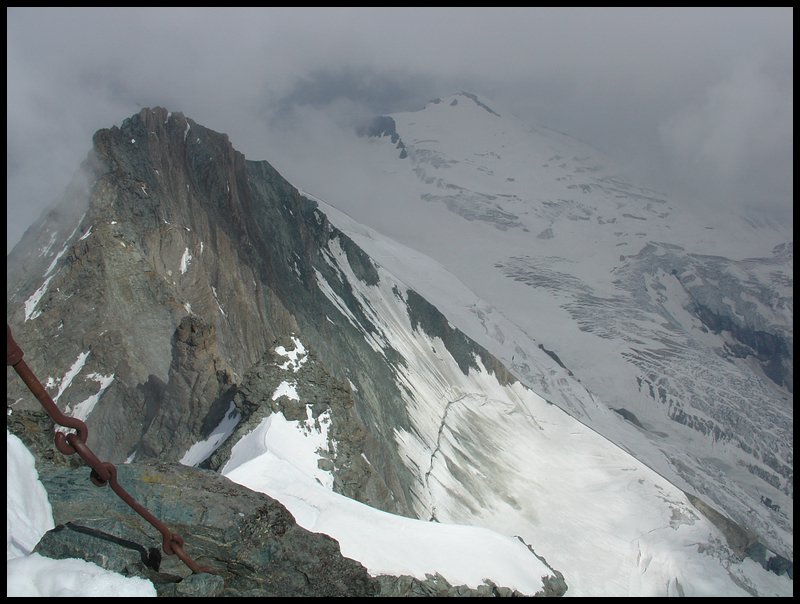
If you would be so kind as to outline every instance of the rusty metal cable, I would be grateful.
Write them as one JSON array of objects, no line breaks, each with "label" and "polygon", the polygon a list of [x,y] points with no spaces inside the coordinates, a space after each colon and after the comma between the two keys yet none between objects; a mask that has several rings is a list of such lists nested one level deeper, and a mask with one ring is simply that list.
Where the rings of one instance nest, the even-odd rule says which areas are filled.
[{"label": "rusty metal cable", "polygon": [[9,325],[7,325],[7,365],[12,366],[55,423],[75,431],[66,434],[57,430],[54,437],[56,449],[65,455],[77,454],[91,469],[90,478],[94,485],[103,486],[108,485],[124,502],[161,533],[163,551],[169,555],[175,555],[189,567],[194,574],[203,572],[217,574],[212,568],[199,566],[183,549],[184,539],[179,535],[170,531],[168,527],[131,496],[117,481],[117,469],[113,464],[101,461],[87,445],[88,431],[86,424],[82,421],[62,413],[41,383],[23,359],[24,353],[14,339]]}]

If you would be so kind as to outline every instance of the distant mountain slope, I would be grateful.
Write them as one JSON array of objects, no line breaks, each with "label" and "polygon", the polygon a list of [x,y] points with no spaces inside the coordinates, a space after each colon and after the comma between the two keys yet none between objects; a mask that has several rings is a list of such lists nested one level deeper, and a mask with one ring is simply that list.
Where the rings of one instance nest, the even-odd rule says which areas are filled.
[{"label": "distant mountain slope", "polygon": [[[599,151],[559,133],[526,125],[487,100],[465,92],[431,102],[422,110],[382,116],[365,129],[358,145],[341,140],[343,162],[326,155],[327,170],[298,172],[292,182],[319,196],[344,214],[336,223],[366,251],[436,305],[461,329],[503,361],[517,377],[684,488],[698,491],[790,558],[793,550],[793,246],[791,225],[754,226],[732,214],[703,215],[672,204],[666,195],[636,186],[611,171]],[[426,272],[417,269],[381,239],[387,237],[433,260]],[[446,279],[461,282],[463,295],[453,296],[436,282]],[[559,365],[544,369],[543,350]]]}]

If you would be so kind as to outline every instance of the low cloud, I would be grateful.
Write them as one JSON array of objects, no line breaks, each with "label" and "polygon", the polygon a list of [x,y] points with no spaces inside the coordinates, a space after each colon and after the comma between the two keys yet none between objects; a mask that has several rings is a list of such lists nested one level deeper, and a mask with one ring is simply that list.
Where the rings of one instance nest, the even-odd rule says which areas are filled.
[{"label": "low cloud", "polygon": [[300,170],[304,145],[336,145],[318,138],[342,136],[372,114],[417,109],[432,98],[466,90],[496,101],[527,122],[555,129],[587,142],[630,169],[629,175],[689,203],[719,208],[727,205],[792,216],[793,8],[459,8],[302,8],[7,8],[7,186],[8,250],[37,216],[59,196],[88,152],[94,131],[115,125],[144,107],[161,106],[181,112],[212,129],[229,134],[232,143],[249,158]]},{"label": "low cloud", "polygon": [[698,100],[664,121],[659,131],[675,172],[685,176],[690,189],[709,194],[716,188],[715,196],[724,195],[741,207],[753,210],[759,208],[771,213],[785,211],[792,194],[793,138],[793,95],[790,78],[781,80],[757,64],[749,63],[739,67],[724,79],[709,86]]}]

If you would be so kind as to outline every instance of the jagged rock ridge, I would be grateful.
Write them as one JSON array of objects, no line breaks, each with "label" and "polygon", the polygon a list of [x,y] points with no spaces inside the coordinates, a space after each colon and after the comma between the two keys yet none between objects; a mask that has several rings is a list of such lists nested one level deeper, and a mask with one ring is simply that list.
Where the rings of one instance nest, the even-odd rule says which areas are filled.
[{"label": "jagged rock ridge", "polygon": [[[158,109],[143,111],[114,128],[96,133],[94,151],[85,166],[91,201],[74,235],[63,242],[65,251],[36,307],[36,319],[21,313],[32,284],[54,260],[47,253],[30,261],[23,242],[9,258],[9,267],[24,266],[8,301],[16,311],[9,317],[21,342],[48,341],[48,347],[28,347],[31,366],[45,368],[51,381],[68,374],[77,354],[60,333],[81,333],[83,350],[88,353],[83,372],[115,377],[88,419],[99,454],[117,463],[133,457],[176,460],[201,436],[206,418],[224,413],[244,372],[262,359],[279,337],[294,332],[306,334],[326,363],[341,375],[350,370],[366,401],[395,396],[380,390],[393,382],[360,337],[319,323],[318,318],[338,312],[316,286],[315,269],[335,284],[338,280],[320,251],[329,238],[345,238],[330,227],[324,216],[264,162],[250,162],[233,149],[225,135],[213,132],[177,114]],[[391,447],[372,442],[366,445],[371,462],[384,469],[397,503],[381,502],[384,507],[408,514],[400,481],[392,477]],[[79,400],[97,393],[96,383],[70,383],[70,399]],[[39,225],[49,235],[62,236],[56,210]],[[10,379],[8,396],[26,406],[30,398]],[[385,412],[374,402],[360,411],[365,415]],[[404,424],[401,414],[391,422],[371,421],[372,425]],[[359,253],[345,241],[352,257]]]}]

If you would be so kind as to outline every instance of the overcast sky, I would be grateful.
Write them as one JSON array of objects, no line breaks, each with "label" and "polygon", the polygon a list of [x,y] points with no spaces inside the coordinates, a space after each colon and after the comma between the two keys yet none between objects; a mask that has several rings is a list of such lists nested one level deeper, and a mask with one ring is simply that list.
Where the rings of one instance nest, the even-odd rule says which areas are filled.
[{"label": "overcast sky", "polygon": [[250,159],[271,161],[279,170],[299,158],[312,137],[349,129],[369,115],[421,108],[427,100],[465,90],[496,100],[528,122],[558,130],[592,144],[641,177],[640,184],[652,186],[678,199],[721,209],[745,207],[786,221],[792,218],[793,173],[793,8],[511,8],[262,8],[258,9],[66,8],[7,8],[7,183],[8,251],[40,213],[58,197],[89,150],[95,130],[116,125],[143,107],[162,106],[230,136],[233,145]]}]

